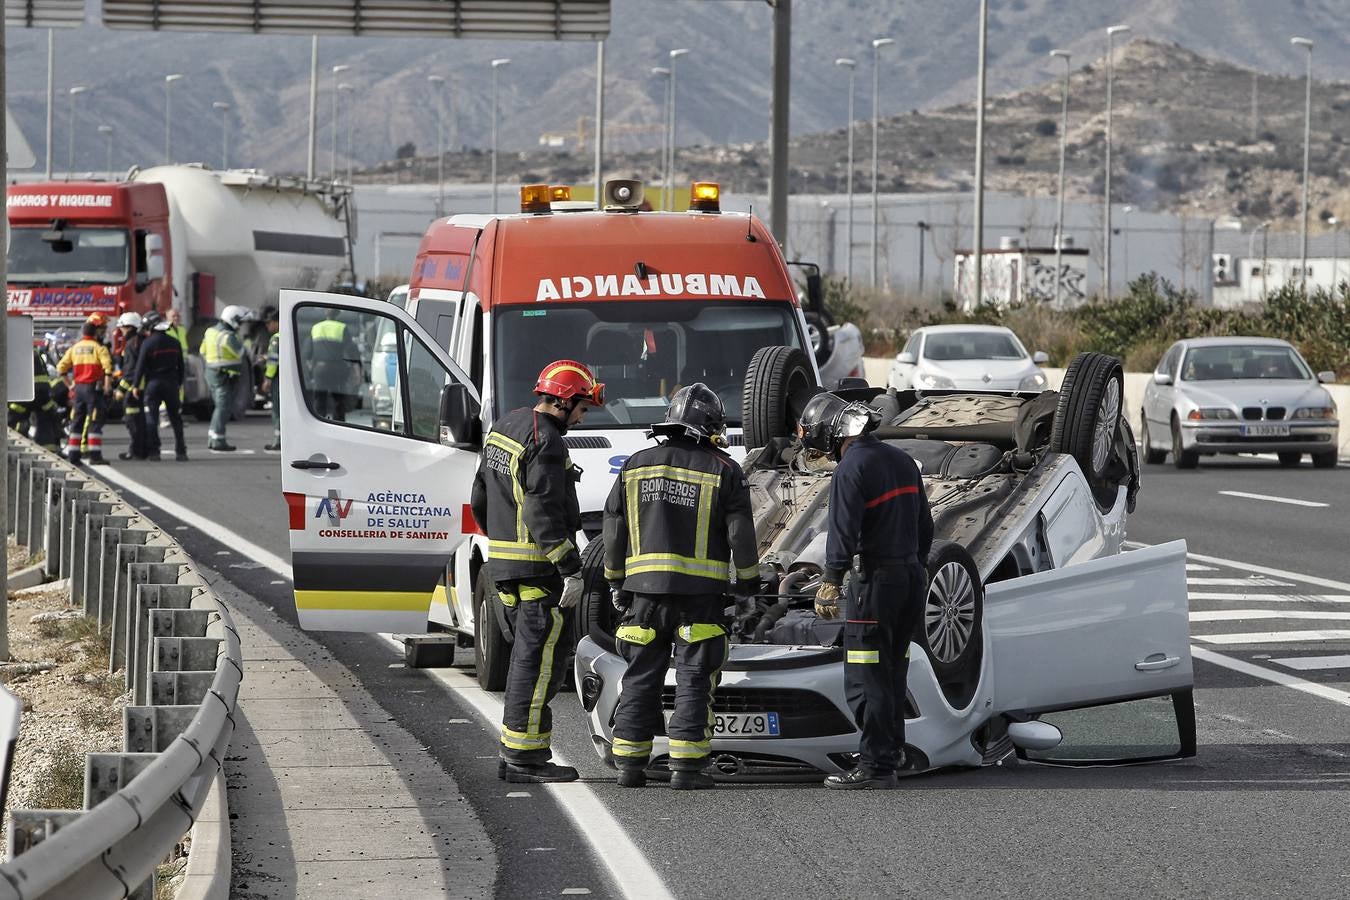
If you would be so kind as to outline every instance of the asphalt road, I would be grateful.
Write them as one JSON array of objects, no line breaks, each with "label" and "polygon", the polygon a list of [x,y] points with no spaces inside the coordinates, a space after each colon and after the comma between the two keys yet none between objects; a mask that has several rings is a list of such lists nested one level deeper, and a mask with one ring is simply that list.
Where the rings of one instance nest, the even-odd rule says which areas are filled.
[{"label": "asphalt road", "polygon": [[[1350,625],[1350,563],[1345,520],[1350,507],[1350,468],[1285,470],[1260,460],[1208,464],[1193,472],[1147,466],[1139,509],[1130,522],[1130,539],[1147,544],[1185,537],[1193,554],[1191,582],[1200,749],[1197,759],[1152,766],[1071,770],[1023,764],[912,777],[900,792],[838,795],[812,785],[731,787],[693,794],[620,790],[593,752],[575,699],[566,695],[556,704],[555,739],[676,896],[906,896],[1139,894],[1173,896],[1236,894],[1338,895],[1350,890],[1350,861],[1344,831],[1350,797]],[[491,729],[450,732],[447,720],[472,716],[463,700],[424,673],[388,668],[398,651],[377,637],[316,634],[403,726],[428,743],[443,766],[453,772],[498,846],[500,896],[556,896],[560,884],[589,884],[597,897],[616,892],[583,839],[547,792],[541,792],[527,816],[503,801],[503,786],[493,778]],[[192,463],[127,463],[120,471],[283,557],[287,533],[278,456],[260,451],[270,434],[264,419],[231,427],[231,439],[252,454],[206,454],[202,425],[191,429]],[[293,623],[289,585],[198,532],[177,532],[187,549]],[[1292,680],[1331,691],[1331,699],[1275,682]],[[542,841],[563,852],[527,853]],[[1231,496],[1220,491],[1236,491],[1278,500]],[[150,514],[167,525],[173,518],[151,509]]]}]

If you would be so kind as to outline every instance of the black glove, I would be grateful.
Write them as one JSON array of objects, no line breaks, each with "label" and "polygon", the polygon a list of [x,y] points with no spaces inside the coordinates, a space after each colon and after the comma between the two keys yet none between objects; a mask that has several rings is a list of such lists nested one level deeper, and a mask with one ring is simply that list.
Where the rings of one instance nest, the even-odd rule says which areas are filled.
[{"label": "black glove", "polygon": [[746,598],[752,597],[762,592],[763,588],[763,584],[762,580],[758,575],[751,578],[742,580],[738,579],[734,587],[733,592],[737,597]]},{"label": "black glove", "polygon": [[630,608],[634,600],[634,596],[632,592],[624,590],[620,583],[616,582],[610,582],[612,604],[616,611],[622,614],[626,614]]}]

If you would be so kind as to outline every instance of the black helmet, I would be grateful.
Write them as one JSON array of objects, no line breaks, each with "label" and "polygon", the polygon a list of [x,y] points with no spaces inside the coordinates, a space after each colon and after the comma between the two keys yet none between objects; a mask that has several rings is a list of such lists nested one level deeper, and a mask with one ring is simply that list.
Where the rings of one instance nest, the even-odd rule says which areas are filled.
[{"label": "black helmet", "polygon": [[146,331],[151,331],[159,323],[163,321],[163,316],[158,312],[152,310],[145,315],[142,320],[142,329]]},{"label": "black helmet", "polygon": [[875,428],[880,419],[872,410],[861,404],[848,402],[829,392],[822,392],[808,401],[799,419],[799,435],[805,447],[824,453],[831,459],[838,460],[843,443],[847,438],[859,436]]},{"label": "black helmet", "polygon": [[718,395],[703,383],[697,382],[678,390],[672,398],[665,420],[652,426],[652,434],[671,437],[686,436],[695,440],[707,440],[715,442],[725,434],[725,409]]}]

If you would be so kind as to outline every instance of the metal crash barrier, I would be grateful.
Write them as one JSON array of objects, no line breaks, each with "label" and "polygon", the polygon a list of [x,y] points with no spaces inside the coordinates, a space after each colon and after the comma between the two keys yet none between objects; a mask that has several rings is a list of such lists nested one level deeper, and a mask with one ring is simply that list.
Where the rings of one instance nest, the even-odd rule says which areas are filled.
[{"label": "metal crash barrier", "polygon": [[91,753],[86,756],[83,810],[14,810],[9,813],[7,860],[0,868],[0,898],[154,898],[154,870],[195,823],[217,778],[234,727],[234,714],[242,673],[240,643],[229,611],[205,582],[177,542],[95,477],[10,431],[7,528],[31,553],[44,552],[43,566],[49,579],[69,579],[71,602],[109,631],[111,673],[123,672],[132,703],[123,712],[123,753]]}]

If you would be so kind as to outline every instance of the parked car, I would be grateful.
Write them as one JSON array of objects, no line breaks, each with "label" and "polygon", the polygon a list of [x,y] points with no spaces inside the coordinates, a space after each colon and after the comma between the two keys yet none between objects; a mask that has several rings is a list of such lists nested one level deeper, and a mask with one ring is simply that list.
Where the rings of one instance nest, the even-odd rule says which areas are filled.
[{"label": "parked car", "polygon": [[1159,465],[1170,451],[1177,469],[1195,468],[1201,455],[1274,452],[1283,466],[1298,466],[1304,453],[1310,454],[1315,468],[1334,468],[1339,447],[1337,409],[1324,384],[1334,381],[1334,372],[1315,373],[1294,347],[1284,340],[1250,337],[1190,338],[1177,342],[1166,352],[1145,389],[1141,418],[1141,440],[1145,462]]},{"label": "parked car", "polygon": [[[882,419],[876,435],[905,449],[920,463],[936,526],[923,624],[911,650],[906,709],[906,772],[992,764],[1015,752],[1027,758],[1076,762],[1174,757],[1195,754],[1184,541],[1122,554],[1126,519],[1133,507],[1139,472],[1131,429],[1121,413],[1123,377],[1118,359],[1083,353],[1067,369],[1065,390],[1028,397],[997,392],[928,394],[871,388],[843,390],[840,395],[869,404]],[[812,607],[823,564],[832,463],[812,457],[788,440],[792,400],[768,384],[747,390],[745,422],[777,422],[776,433],[746,430],[746,464],[767,594],[733,626],[730,653],[713,703],[712,774],[729,779],[815,778],[856,765],[859,735],[844,690],[840,619],[820,620]],[[585,548],[575,680],[597,752],[606,761],[625,662],[615,651],[615,619],[602,569],[602,539]],[[653,770],[666,764],[666,740],[654,740]],[[673,706],[674,672],[666,678],[665,707]],[[758,359],[752,362],[746,384],[755,386]]]},{"label": "parked car", "polygon": [[1006,327],[971,325],[926,326],[916,330],[892,364],[887,386],[900,390],[928,390],[1041,391],[1047,387],[1047,379],[1038,367],[1049,360],[1044,352],[1029,354],[1015,334]]}]

